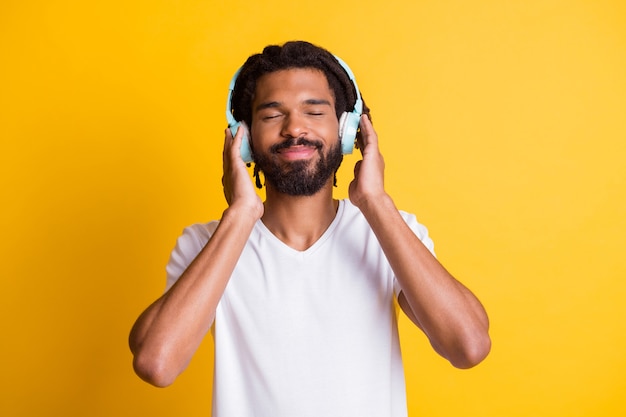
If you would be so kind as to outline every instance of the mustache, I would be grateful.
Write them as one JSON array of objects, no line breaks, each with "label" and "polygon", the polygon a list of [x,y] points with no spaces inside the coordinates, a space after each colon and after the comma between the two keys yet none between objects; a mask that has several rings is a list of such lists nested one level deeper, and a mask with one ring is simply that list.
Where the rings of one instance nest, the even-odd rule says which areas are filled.
[{"label": "mustache", "polygon": [[319,149],[324,145],[319,141],[307,139],[306,137],[298,137],[296,138],[289,138],[282,142],[274,145],[270,147],[270,152],[275,153],[281,150],[294,146],[306,146],[313,147]]}]

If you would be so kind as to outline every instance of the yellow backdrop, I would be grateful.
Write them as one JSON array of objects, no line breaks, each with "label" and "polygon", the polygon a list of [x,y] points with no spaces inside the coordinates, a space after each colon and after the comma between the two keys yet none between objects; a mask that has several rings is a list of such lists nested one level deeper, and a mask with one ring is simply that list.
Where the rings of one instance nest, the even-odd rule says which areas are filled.
[{"label": "yellow backdrop", "polygon": [[[226,87],[233,72],[248,56],[270,43],[303,38],[326,47],[350,63],[372,112],[387,164],[387,184],[399,207],[416,213],[434,237],[439,258],[483,300],[492,320],[493,352],[483,364],[467,372],[454,369],[432,351],[423,334],[401,321],[411,416],[521,417],[623,416],[626,412],[626,279],[626,8],[623,1],[336,1],[146,1],[8,0],[0,6],[0,88],[1,274],[0,309],[2,366],[0,416],[207,416],[210,408],[212,347],[208,339],[185,373],[170,389],[153,389],[133,375],[126,338],[136,315],[163,291],[167,256],[184,225],[216,219],[225,207],[220,181]],[[339,177],[338,197],[344,197],[356,156],[346,159]]]}]

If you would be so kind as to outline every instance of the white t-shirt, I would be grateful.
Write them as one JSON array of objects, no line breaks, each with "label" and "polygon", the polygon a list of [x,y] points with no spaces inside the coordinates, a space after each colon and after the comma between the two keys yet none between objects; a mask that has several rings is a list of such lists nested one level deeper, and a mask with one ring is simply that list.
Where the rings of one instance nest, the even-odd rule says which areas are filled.
[{"label": "white t-shirt", "polygon": [[[213,330],[215,345],[215,365],[213,403],[213,417],[333,417],[407,417],[404,376],[393,300],[399,290],[395,278],[374,234],[360,211],[347,200],[341,200],[335,219],[318,241],[305,251],[297,251],[286,245],[270,232],[261,221],[257,222],[218,305]],[[178,240],[167,267],[167,289],[171,286],[204,246],[217,226],[217,222],[188,226]],[[433,245],[425,227],[418,223],[413,215],[401,212],[403,218],[424,244],[432,251]]]}]

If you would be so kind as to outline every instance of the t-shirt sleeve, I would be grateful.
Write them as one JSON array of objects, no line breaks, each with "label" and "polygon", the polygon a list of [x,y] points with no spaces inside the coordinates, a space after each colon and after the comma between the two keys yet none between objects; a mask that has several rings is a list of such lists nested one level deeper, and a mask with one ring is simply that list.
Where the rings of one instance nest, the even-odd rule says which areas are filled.
[{"label": "t-shirt sleeve", "polygon": [[[428,250],[435,256],[436,256],[434,249],[434,244],[433,240],[429,236],[427,227],[417,221],[417,219],[415,215],[401,211],[401,214],[407,224]],[[399,296],[401,289],[397,279],[394,279],[394,285],[395,293]]]},{"label": "t-shirt sleeve", "polygon": [[217,227],[217,222],[212,222],[207,224],[195,224],[184,229],[182,234],[178,238],[175,246],[170,255],[169,261],[166,266],[166,291],[170,289],[190,264],[204,247]]},{"label": "t-shirt sleeve", "polygon": [[407,224],[415,234],[431,253],[436,256],[434,249],[434,243],[428,234],[428,230],[425,226],[418,222],[416,216],[412,214],[404,212],[401,212],[402,216]]}]

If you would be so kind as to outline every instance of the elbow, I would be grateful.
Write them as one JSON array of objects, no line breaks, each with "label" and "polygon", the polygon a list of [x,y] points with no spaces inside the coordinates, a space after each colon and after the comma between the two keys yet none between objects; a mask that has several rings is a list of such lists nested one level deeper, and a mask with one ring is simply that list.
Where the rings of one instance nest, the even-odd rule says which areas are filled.
[{"label": "elbow", "polygon": [[178,374],[173,372],[167,361],[157,356],[145,354],[147,353],[137,352],[133,359],[133,367],[136,374],[144,381],[156,387],[162,388],[172,385]]},{"label": "elbow", "polygon": [[457,351],[456,354],[449,358],[450,363],[455,367],[461,369],[469,369],[481,363],[488,355],[491,349],[491,340],[487,332],[473,337],[462,345],[462,348]]}]

